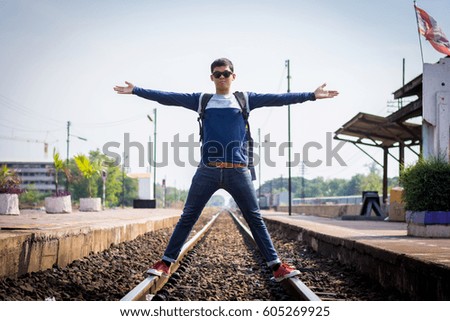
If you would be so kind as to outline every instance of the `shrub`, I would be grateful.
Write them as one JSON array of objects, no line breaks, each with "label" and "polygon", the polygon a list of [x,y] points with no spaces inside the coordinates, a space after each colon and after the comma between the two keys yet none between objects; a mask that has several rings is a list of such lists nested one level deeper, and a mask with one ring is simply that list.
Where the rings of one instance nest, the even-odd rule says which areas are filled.
[{"label": "shrub", "polygon": [[14,169],[10,169],[5,165],[4,164],[0,170],[0,193],[15,194],[20,194],[24,192],[24,190],[20,189],[20,185],[21,181],[20,177]]},{"label": "shrub", "polygon": [[450,164],[442,157],[435,157],[427,159],[420,158],[418,162],[412,166],[405,168],[400,175],[400,183],[404,189],[403,199],[405,203],[405,209],[413,211],[450,211]]},{"label": "shrub", "polygon": [[38,204],[43,204],[43,202],[47,194],[45,193],[39,192],[36,187],[35,184],[32,184],[27,187],[27,189],[24,193],[19,196],[19,202],[21,207],[24,208],[32,208],[38,206],[40,205]]}]

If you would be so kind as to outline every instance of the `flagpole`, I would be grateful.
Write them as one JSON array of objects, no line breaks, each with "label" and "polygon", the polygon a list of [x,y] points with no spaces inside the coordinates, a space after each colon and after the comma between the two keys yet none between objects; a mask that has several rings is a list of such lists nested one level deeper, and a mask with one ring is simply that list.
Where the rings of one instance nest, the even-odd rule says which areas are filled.
[{"label": "flagpole", "polygon": [[424,63],[423,50],[422,45],[420,31],[418,16],[418,15],[416,7],[416,0],[414,0],[414,8],[416,19],[417,29],[419,40],[419,42],[421,54],[422,66]]}]

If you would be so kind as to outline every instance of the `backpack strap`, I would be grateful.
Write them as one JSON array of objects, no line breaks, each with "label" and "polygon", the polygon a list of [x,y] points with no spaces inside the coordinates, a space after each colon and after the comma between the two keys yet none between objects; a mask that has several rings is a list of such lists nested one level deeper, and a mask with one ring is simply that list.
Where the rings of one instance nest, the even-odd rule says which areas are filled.
[{"label": "backpack strap", "polygon": [[248,98],[246,94],[247,93],[237,91],[237,92],[234,93],[234,95],[238,102],[241,108],[243,114],[244,120],[245,118],[246,122],[249,116],[249,112],[250,112],[248,104]]},{"label": "backpack strap", "polygon": [[253,161],[254,159],[253,153],[254,141],[251,136],[250,125],[248,119],[250,111],[248,101],[248,96],[246,93],[237,91],[234,94],[241,108],[242,114],[245,122],[247,134],[248,148],[247,146],[248,158],[248,166],[252,176],[252,180],[256,180],[256,174]]},{"label": "backpack strap", "polygon": [[204,113],[207,105],[213,96],[213,94],[206,93],[202,93],[199,99],[199,103],[198,112],[199,115],[197,119],[199,123],[199,131],[200,141],[204,140],[203,139],[203,129],[202,124],[204,117]]},{"label": "backpack strap", "polygon": [[199,114],[203,114],[208,103],[213,96],[213,94],[207,93],[203,93],[200,95],[199,102],[198,110],[197,110]]}]

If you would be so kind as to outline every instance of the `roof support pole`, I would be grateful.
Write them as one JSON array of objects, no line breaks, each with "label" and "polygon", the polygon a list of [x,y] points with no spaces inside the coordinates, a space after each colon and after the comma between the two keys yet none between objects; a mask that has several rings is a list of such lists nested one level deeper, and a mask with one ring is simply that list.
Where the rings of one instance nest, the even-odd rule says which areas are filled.
[{"label": "roof support pole", "polygon": [[403,170],[404,166],[405,150],[405,146],[403,142],[400,142],[399,147],[399,175],[402,170]]},{"label": "roof support pole", "polygon": [[389,151],[388,147],[385,147],[384,145],[383,150],[383,204],[386,204],[387,202],[387,198],[388,192],[387,194],[388,184],[388,157]]},{"label": "roof support pole", "polygon": [[359,149],[369,157],[376,163],[381,167],[383,167],[383,165],[381,164],[373,157],[359,146],[356,144],[358,143],[352,142],[356,148],[357,147]]}]

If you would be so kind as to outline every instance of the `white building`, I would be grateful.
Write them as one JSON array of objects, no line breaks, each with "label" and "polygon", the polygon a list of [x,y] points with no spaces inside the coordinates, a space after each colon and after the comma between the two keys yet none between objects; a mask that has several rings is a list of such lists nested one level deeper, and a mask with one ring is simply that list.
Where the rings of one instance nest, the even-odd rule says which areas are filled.
[{"label": "white building", "polygon": [[[0,166],[6,165],[8,168],[16,170],[21,179],[20,189],[29,189],[33,185],[39,192],[46,193],[53,193],[56,189],[54,181],[54,164],[51,162],[8,162],[4,161],[0,162]],[[63,190],[66,188],[63,186],[58,186],[59,189]]]}]

